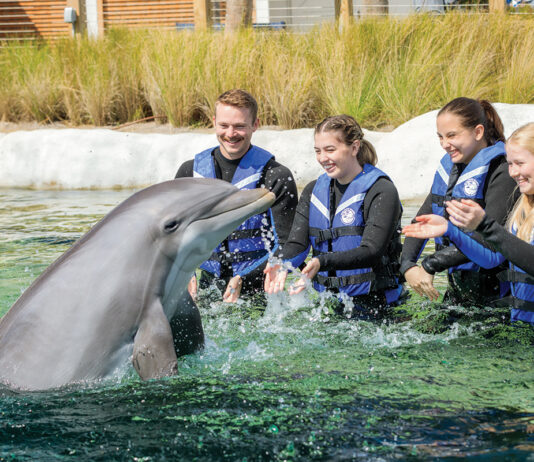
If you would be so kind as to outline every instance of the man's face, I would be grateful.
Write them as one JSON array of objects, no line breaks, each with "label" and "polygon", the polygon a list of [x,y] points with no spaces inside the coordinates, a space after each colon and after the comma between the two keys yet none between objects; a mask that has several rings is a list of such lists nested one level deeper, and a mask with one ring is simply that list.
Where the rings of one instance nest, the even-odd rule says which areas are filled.
[{"label": "man's face", "polygon": [[257,130],[259,122],[258,119],[252,120],[251,114],[249,108],[241,108],[220,103],[216,105],[214,121],[216,131],[216,135],[220,145],[221,152],[223,156],[229,159],[238,159],[244,156],[250,147],[252,134]]}]

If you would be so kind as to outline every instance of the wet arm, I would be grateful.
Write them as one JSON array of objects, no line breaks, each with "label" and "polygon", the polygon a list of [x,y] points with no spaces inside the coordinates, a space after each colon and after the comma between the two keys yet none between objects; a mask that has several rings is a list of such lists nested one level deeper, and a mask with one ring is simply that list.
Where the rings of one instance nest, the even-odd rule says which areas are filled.
[{"label": "wet arm", "polygon": [[271,209],[273,216],[275,228],[277,234],[281,245],[285,243],[289,236],[294,218],[298,202],[298,193],[295,181],[291,172],[289,169],[279,164],[275,164],[272,168],[267,169],[265,177],[265,187],[271,191],[276,195],[276,200]]},{"label": "wet arm", "polygon": [[285,243],[277,253],[276,256],[286,261],[290,261],[296,267],[301,265],[308,255],[310,246],[309,235],[309,210],[311,195],[316,182],[314,180],[304,188],[297,206],[293,222],[289,236]]},{"label": "wet arm", "polygon": [[174,178],[178,178],[193,177],[193,170],[194,160],[190,160],[181,164]]},{"label": "wet arm", "polygon": [[448,227],[445,234],[456,246],[456,247],[472,261],[485,269],[490,269],[495,267],[504,262],[505,259],[502,254],[493,251],[472,238],[450,222],[448,222]]},{"label": "wet arm", "polygon": [[[298,191],[292,174],[290,170],[273,160],[266,166],[264,178],[260,180],[258,187],[264,187],[273,192],[276,197],[275,203],[271,207],[272,214],[274,222],[274,228],[279,240],[280,245],[284,244],[288,237],[295,214],[295,210],[298,202]],[[263,271],[267,263],[267,261],[242,277],[248,280],[259,280],[263,278]]]},{"label": "wet arm", "polygon": [[489,244],[497,250],[508,260],[529,274],[534,276],[534,246],[520,239],[509,232],[500,224],[494,219],[486,215],[476,230]]},{"label": "wet arm", "polygon": [[[485,200],[486,204],[485,210],[487,215],[504,224],[506,220],[508,212],[512,208],[514,201],[514,195],[515,183],[508,174],[506,162],[500,161],[491,166],[491,170],[488,175],[488,180],[486,184]],[[430,274],[443,271],[451,267],[466,263],[471,260],[455,246],[450,246],[434,253],[426,257],[422,263],[423,268]],[[475,232],[472,237],[480,244],[487,245],[485,241]]]}]

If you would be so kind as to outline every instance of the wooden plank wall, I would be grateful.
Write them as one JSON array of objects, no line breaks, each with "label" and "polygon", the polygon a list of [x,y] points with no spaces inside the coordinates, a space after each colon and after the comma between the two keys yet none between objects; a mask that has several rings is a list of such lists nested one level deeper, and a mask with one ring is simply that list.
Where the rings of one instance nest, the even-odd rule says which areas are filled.
[{"label": "wooden plank wall", "polygon": [[103,0],[103,12],[104,30],[116,26],[134,28],[175,28],[177,23],[181,23],[194,24],[193,4],[193,0]]},{"label": "wooden plank wall", "polygon": [[69,36],[71,32],[71,25],[64,22],[63,15],[67,0],[0,0],[0,40],[10,40],[23,38],[28,39],[50,39],[60,37]]},{"label": "wooden plank wall", "polygon": [[[49,39],[71,36],[71,25],[64,22],[63,17],[64,8],[71,5],[68,0],[0,0],[0,40],[8,40],[24,38],[33,39]],[[155,28],[174,29],[177,24],[194,24],[193,0],[98,0],[97,5],[99,20],[99,29],[103,27],[104,31],[112,27],[145,28]],[[212,0],[214,23],[224,23],[224,16],[226,8],[226,1]],[[78,20],[85,21],[85,17]],[[79,4],[86,3],[82,0]]]}]

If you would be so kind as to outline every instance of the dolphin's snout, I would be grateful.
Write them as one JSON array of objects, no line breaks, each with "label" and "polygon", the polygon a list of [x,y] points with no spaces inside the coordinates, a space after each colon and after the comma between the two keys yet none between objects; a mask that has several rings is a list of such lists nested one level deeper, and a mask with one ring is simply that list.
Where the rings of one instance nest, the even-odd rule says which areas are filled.
[{"label": "dolphin's snout", "polygon": [[239,190],[219,202],[211,211],[210,216],[220,215],[232,211],[240,209],[247,210],[248,214],[254,214],[266,211],[274,202],[276,198],[274,193],[264,188],[256,188],[258,189],[246,190]]}]

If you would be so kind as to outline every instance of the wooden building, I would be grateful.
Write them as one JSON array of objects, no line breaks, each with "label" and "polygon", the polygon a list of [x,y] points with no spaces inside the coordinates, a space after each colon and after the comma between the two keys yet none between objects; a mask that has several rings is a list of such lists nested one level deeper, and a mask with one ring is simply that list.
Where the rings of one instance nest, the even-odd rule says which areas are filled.
[{"label": "wooden building", "polygon": [[[48,40],[68,36],[74,33],[86,33],[91,36],[100,36],[113,27],[172,29],[195,27],[218,27],[225,22],[226,0],[0,0],[0,41],[21,39],[44,39]],[[284,28],[296,31],[305,31],[322,22],[339,19],[342,25],[347,25],[353,16],[357,17],[366,15],[365,5],[370,4],[367,0],[252,0],[253,8],[252,19],[257,27]],[[414,12],[413,3],[418,0],[388,0],[388,9],[383,13],[398,16],[403,16]],[[76,11],[77,17],[74,27],[65,21],[64,14],[65,8],[72,8]],[[489,0],[490,11],[504,12],[505,0]]]},{"label": "wooden building", "polygon": [[[134,28],[138,27],[151,28],[164,28],[171,29],[176,28],[178,24],[194,24],[193,0],[0,0],[0,40],[18,39],[22,38],[33,39],[50,39],[69,36],[73,31],[80,32],[86,31],[91,35],[100,35],[111,27],[118,26]],[[64,14],[65,8],[72,8],[76,11],[77,19],[74,27],[65,21]]]},{"label": "wooden building", "polygon": [[36,38],[46,38],[61,36],[67,36],[71,30],[71,26],[64,21],[64,9],[66,5],[66,0],[0,0],[0,39],[19,38],[25,38],[29,39]]}]

